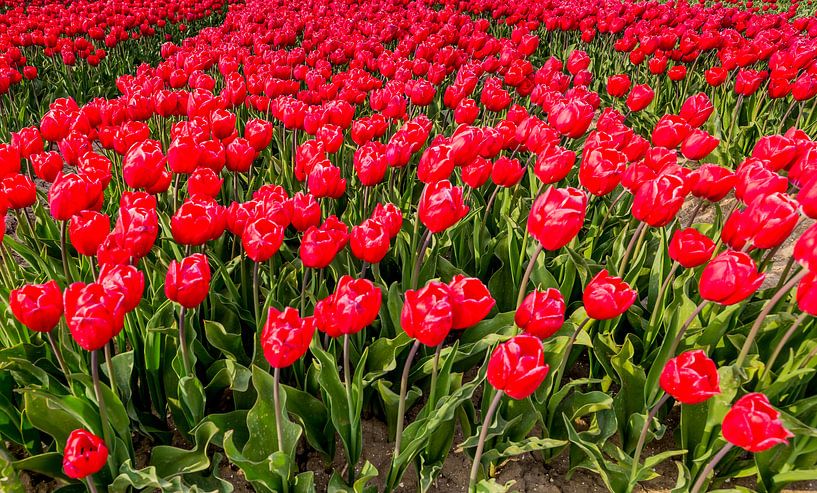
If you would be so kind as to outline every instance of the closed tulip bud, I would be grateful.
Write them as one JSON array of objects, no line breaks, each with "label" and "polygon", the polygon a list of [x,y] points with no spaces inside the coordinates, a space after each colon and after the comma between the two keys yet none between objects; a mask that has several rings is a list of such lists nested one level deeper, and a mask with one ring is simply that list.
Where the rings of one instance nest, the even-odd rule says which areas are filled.
[{"label": "closed tulip bud", "polygon": [[519,159],[512,159],[503,156],[497,159],[494,163],[492,168],[491,177],[492,181],[498,186],[505,187],[513,187],[521,181],[524,175],[526,168],[520,164]]},{"label": "closed tulip bud", "polygon": [[454,119],[456,123],[470,125],[475,121],[479,114],[479,109],[474,100],[467,97],[458,104],[454,111]]},{"label": "closed tulip bud", "polygon": [[681,151],[684,157],[690,160],[697,161],[702,159],[709,155],[719,144],[719,140],[713,136],[702,130],[698,129],[694,129],[686,138],[681,145]]},{"label": "closed tulip bud", "polygon": [[388,162],[386,156],[386,145],[376,141],[370,141],[358,149],[354,155],[354,168],[359,179],[364,186],[373,186],[382,182],[388,168]]},{"label": "closed tulip bud", "polygon": [[190,174],[198,167],[202,151],[199,143],[192,137],[187,135],[178,137],[172,141],[168,149],[167,156],[167,161],[170,168],[173,173],[182,174]]},{"label": "closed tulip bud", "polygon": [[102,243],[111,231],[110,219],[107,215],[94,211],[86,210],[78,213],[71,218],[68,231],[69,237],[71,243],[80,255],[89,256],[94,256]]},{"label": "closed tulip bud", "polygon": [[283,242],[285,228],[267,217],[259,217],[248,222],[243,231],[241,238],[243,247],[249,258],[255,262],[264,262],[268,260],[277,253]]},{"label": "closed tulip bud", "polygon": [[494,350],[489,360],[486,376],[489,383],[496,389],[502,391],[510,397],[517,400],[524,399],[534,393],[545,379],[549,371],[549,367],[544,361],[544,355],[541,341],[536,337],[522,334],[498,345]]},{"label": "closed tulip bud", "polygon": [[670,241],[668,249],[669,256],[685,268],[693,268],[704,264],[711,258],[715,248],[715,243],[707,236],[699,232],[693,228],[688,228],[681,230],[676,230]]},{"label": "closed tulip bud", "polygon": [[546,145],[538,155],[534,168],[534,172],[538,179],[544,184],[554,184],[564,179],[572,169],[575,163],[576,158],[576,154],[572,151],[556,145]]},{"label": "closed tulip bud", "polygon": [[346,334],[355,334],[375,321],[379,312],[382,301],[382,293],[372,282],[366,279],[355,279],[345,274],[339,281],[334,293],[328,297],[318,302],[315,311],[315,321],[318,329],[326,333],[331,337],[336,337]]},{"label": "closed tulip bud", "polygon": [[194,308],[201,304],[208,295],[210,287],[211,272],[206,255],[196,253],[179,261],[173,259],[169,265],[165,281],[164,290],[167,298],[182,305],[186,308]]},{"label": "closed tulip bud", "polygon": [[533,291],[526,296],[514,316],[515,324],[527,334],[543,339],[550,337],[557,332],[564,325],[566,305],[564,298],[559,290],[553,288],[549,288],[544,291]]},{"label": "closed tulip bud", "polygon": [[488,289],[480,279],[469,277],[457,274],[448,285],[452,312],[452,329],[465,329],[477,324],[487,316],[495,305],[495,300]]},{"label": "closed tulip bud", "polygon": [[107,464],[108,454],[108,449],[101,438],[83,429],[75,429],[68,435],[63,453],[62,466],[66,476],[75,479],[83,479],[100,471]]},{"label": "closed tulip bud", "polygon": [[452,186],[448,179],[426,185],[421,195],[418,207],[419,220],[433,233],[439,233],[454,225],[468,213],[469,207],[463,203],[463,195],[461,187]]},{"label": "closed tulip bud", "polygon": [[326,228],[313,226],[306,230],[302,237],[299,253],[304,266],[311,268],[321,269],[327,267],[334,259],[337,254],[343,246],[339,241],[338,237]]},{"label": "closed tulip bud", "polygon": [[608,271],[604,269],[597,274],[588,284],[583,293],[583,301],[586,312],[589,317],[598,320],[605,320],[615,318],[627,311],[634,302],[637,296],[636,291],[620,278],[609,275]]},{"label": "closed tulip bud", "polygon": [[38,332],[49,332],[58,324],[63,312],[62,292],[56,282],[52,280],[43,284],[29,284],[11,291],[9,298],[9,305],[15,318],[30,330]]},{"label": "closed tulip bud", "polygon": [[678,213],[683,204],[688,192],[688,188],[683,177],[670,173],[657,176],[655,179],[647,181],[638,187],[634,195],[631,212],[633,217],[653,227],[663,227],[670,223]]},{"label": "closed tulip bud", "polygon": [[620,98],[627,94],[630,89],[631,81],[627,74],[619,74],[608,77],[607,82],[606,89],[609,95],[616,98]]},{"label": "closed tulip bud", "polygon": [[710,163],[704,163],[690,174],[689,179],[692,195],[699,198],[703,198],[711,202],[718,202],[724,198],[734,187],[737,180],[736,175],[729,169]]},{"label": "closed tulip bud", "polygon": [[562,248],[573,240],[583,226],[586,212],[587,196],[581,191],[574,188],[556,188],[551,186],[535,200],[528,218],[527,227],[531,235],[538,240],[545,249],[553,251]]},{"label": "closed tulip bud", "polygon": [[683,353],[676,357],[670,359],[665,366],[660,376],[659,381],[661,388],[679,402],[690,405],[701,403],[720,393],[719,382],[719,377],[715,363],[701,350],[694,350]]},{"label": "closed tulip bud", "polygon": [[682,118],[694,128],[698,128],[705,123],[714,111],[714,107],[710,99],[705,93],[702,92],[688,97],[682,105],[679,115]]},{"label": "closed tulip bud", "polygon": [[367,219],[362,223],[352,228],[350,239],[350,245],[353,255],[357,258],[371,264],[379,263],[385,256],[389,250],[390,242],[390,237],[384,226],[380,223],[373,219]]},{"label": "closed tulip bud", "polygon": [[723,305],[732,305],[740,302],[753,294],[762,285],[765,275],[758,272],[755,263],[749,255],[743,252],[731,251],[725,251],[717,256],[704,268],[699,281],[699,293],[703,299]]},{"label": "closed tulip bud", "polygon": [[127,248],[131,257],[140,258],[146,256],[153,246],[158,236],[159,225],[158,224],[158,216],[155,208],[137,207],[130,207],[126,208],[120,208],[119,215],[112,234],[115,234],[120,237],[120,245]]},{"label": "closed tulip bud", "polygon": [[298,192],[291,198],[292,210],[291,224],[296,230],[301,232],[306,231],[310,226],[319,226],[321,219],[321,213],[320,206],[314,196],[309,193]]},{"label": "closed tulip bud", "polygon": [[214,198],[219,195],[223,181],[211,168],[199,168],[192,173],[187,182],[187,187],[188,195],[202,195]]},{"label": "closed tulip bud", "polygon": [[676,65],[668,70],[667,74],[668,78],[674,82],[677,82],[685,79],[687,71],[686,66],[682,65]]},{"label": "closed tulip bud", "polygon": [[794,436],[790,431],[786,429],[780,419],[780,413],[772,407],[767,397],[760,393],[748,393],[734,403],[725,416],[722,423],[722,433],[725,439],[732,444],[751,452],[756,453],[767,450],[778,444],[787,443],[789,438]]},{"label": "closed tulip bud", "polygon": [[285,368],[290,366],[305,354],[312,340],[316,325],[313,317],[301,318],[297,310],[291,307],[286,307],[282,312],[270,306],[266,321],[260,337],[263,353],[269,364],[274,368]]},{"label": "closed tulip bud", "polygon": [[237,138],[228,144],[224,150],[225,156],[225,165],[229,171],[240,173],[248,173],[256,157],[258,152],[246,138]]},{"label": "closed tulip bud", "polygon": [[652,88],[646,84],[635,85],[630,93],[626,101],[626,104],[629,110],[633,112],[638,112],[650,105],[654,98],[655,94]]},{"label": "closed tulip bud", "polygon": [[598,196],[603,196],[611,192],[617,187],[626,168],[627,159],[625,155],[615,149],[597,148],[585,152],[579,167],[579,182],[591,193]]},{"label": "closed tulip bud", "polygon": [[79,346],[88,351],[94,351],[102,348],[121,331],[124,323],[124,299],[121,293],[110,291],[100,284],[96,283],[86,284],[78,282],[67,287],[64,293],[65,320],[72,336]]},{"label": "closed tulip bud", "polygon": [[449,287],[444,283],[437,281],[432,281],[419,290],[406,290],[405,299],[401,314],[401,326],[407,335],[430,347],[435,347],[443,342],[453,326],[453,307]]}]

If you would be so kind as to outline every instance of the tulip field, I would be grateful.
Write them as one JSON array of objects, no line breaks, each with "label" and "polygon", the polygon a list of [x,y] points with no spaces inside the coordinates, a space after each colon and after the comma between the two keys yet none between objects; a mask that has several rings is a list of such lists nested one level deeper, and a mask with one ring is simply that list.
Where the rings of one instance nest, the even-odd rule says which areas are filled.
[{"label": "tulip field", "polygon": [[374,493],[379,492],[776,492],[817,490],[817,11],[811,0],[354,0],[0,0],[0,251],[0,492]]}]

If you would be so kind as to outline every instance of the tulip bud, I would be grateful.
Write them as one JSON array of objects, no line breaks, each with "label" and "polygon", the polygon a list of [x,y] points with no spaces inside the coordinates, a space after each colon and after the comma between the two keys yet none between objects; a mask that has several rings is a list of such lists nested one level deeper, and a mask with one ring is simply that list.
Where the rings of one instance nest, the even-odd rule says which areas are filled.
[{"label": "tulip bud", "polygon": [[520,306],[516,311],[514,319],[517,326],[526,333],[542,339],[548,338],[557,332],[564,324],[566,306],[564,298],[559,290],[553,288],[549,288],[544,291],[533,291],[526,296]]}]

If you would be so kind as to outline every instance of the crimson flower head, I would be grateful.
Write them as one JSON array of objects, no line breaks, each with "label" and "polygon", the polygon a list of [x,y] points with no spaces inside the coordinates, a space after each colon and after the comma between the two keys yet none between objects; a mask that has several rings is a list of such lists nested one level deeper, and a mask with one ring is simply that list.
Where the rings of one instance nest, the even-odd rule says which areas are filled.
[{"label": "crimson flower head", "polygon": [[454,225],[468,213],[469,207],[463,203],[463,195],[462,188],[454,186],[447,180],[442,180],[437,182],[426,185],[421,195],[418,207],[419,220],[433,233],[439,233]]},{"label": "crimson flower head", "polygon": [[318,302],[315,308],[315,321],[318,329],[326,333],[331,337],[337,337],[344,334],[354,334],[373,323],[379,312],[382,300],[382,293],[372,282],[366,279],[355,279],[345,274],[339,281],[334,293],[328,297]]},{"label": "crimson flower head", "polygon": [[613,97],[620,98],[627,94],[630,89],[631,83],[630,77],[626,74],[619,74],[608,77],[607,82],[606,89],[609,95]]},{"label": "crimson flower head", "polygon": [[570,243],[583,227],[586,212],[587,196],[581,191],[574,188],[557,188],[550,186],[535,200],[528,218],[527,227],[530,234],[540,242],[544,248],[551,251],[559,249]]},{"label": "crimson flower head", "polygon": [[124,323],[124,299],[122,294],[106,289],[102,284],[96,283],[86,284],[77,281],[66,288],[64,296],[65,319],[72,336],[80,347],[88,351],[99,350],[121,331]]},{"label": "crimson flower head", "polygon": [[503,156],[499,158],[494,162],[491,174],[492,181],[497,185],[503,187],[512,187],[519,183],[523,178],[526,168],[520,164],[518,159],[512,159]]},{"label": "crimson flower head", "polygon": [[588,284],[583,293],[583,301],[586,312],[589,317],[598,320],[605,320],[614,318],[626,312],[636,299],[637,294],[622,278],[611,276],[605,268],[599,272]]},{"label": "crimson flower head", "polygon": [[97,436],[92,433],[82,429],[76,429],[69,434],[63,454],[63,459],[62,463],[65,474],[69,477],[75,479],[83,479],[98,472],[105,466],[108,456],[108,450],[102,438]]},{"label": "crimson flower head", "polygon": [[549,366],[545,363],[542,342],[534,336],[522,334],[498,345],[490,357],[487,369],[487,381],[496,389],[504,392],[513,399],[523,399],[533,394],[545,379],[549,371]]},{"label": "crimson flower head", "polygon": [[261,336],[261,346],[266,359],[273,368],[285,368],[291,365],[306,353],[315,331],[315,321],[313,317],[301,318],[297,310],[291,307],[286,307],[282,312],[270,306],[268,314]]},{"label": "crimson flower head", "polygon": [[597,196],[603,196],[614,190],[620,182],[627,165],[627,157],[619,151],[611,148],[585,149],[579,170],[579,181],[589,192]]},{"label": "crimson flower head", "polygon": [[544,291],[533,291],[526,296],[520,306],[516,311],[514,319],[516,325],[526,333],[542,339],[548,338],[557,332],[564,324],[566,306],[564,298],[559,290],[554,288],[549,288]]},{"label": "crimson flower head", "polygon": [[246,225],[241,236],[242,244],[249,258],[256,262],[265,262],[278,252],[283,242],[285,228],[267,217],[261,216],[249,221]]},{"label": "crimson flower head", "polygon": [[[312,226],[306,230],[301,239],[301,243],[299,252],[301,260],[306,267],[321,269],[327,267],[334,259],[337,254],[343,249],[349,238],[348,229],[336,219],[330,222],[334,215],[326,220],[324,224],[319,227]],[[343,227],[335,227],[334,224]]]},{"label": "crimson flower head", "polygon": [[145,282],[143,273],[134,266],[130,265],[120,265],[108,264],[101,266],[97,282],[107,290],[114,293],[118,293],[122,295],[122,307],[125,312],[129,312],[135,309],[140,302],[144,291]]},{"label": "crimson flower head", "polygon": [[689,178],[692,196],[705,199],[711,202],[719,202],[734,188],[737,178],[735,174],[727,168],[710,163],[704,163],[698,168],[690,173]]},{"label": "crimson flower head", "polygon": [[642,110],[648,106],[653,101],[655,94],[652,88],[647,83],[634,86],[626,101],[626,104],[629,110],[633,112],[637,112]]},{"label": "crimson flower head", "polygon": [[711,258],[715,248],[715,243],[708,237],[692,227],[681,230],[676,230],[671,238],[668,249],[669,256],[685,268],[693,268],[705,263]]},{"label": "crimson flower head", "polygon": [[83,210],[96,208],[96,204],[101,204],[102,196],[102,187],[84,175],[72,174],[65,174],[58,176],[49,189],[48,200],[50,213],[57,221],[66,221],[79,212]]},{"label": "crimson flower head", "polygon": [[211,275],[209,264],[205,255],[200,253],[196,253],[179,261],[173,259],[169,265],[164,288],[167,298],[178,303],[187,308],[194,308],[203,302],[209,292]]},{"label": "crimson flower head", "polygon": [[813,316],[817,316],[817,275],[813,272],[809,272],[799,283],[796,295],[797,304],[800,310]]},{"label": "crimson flower head", "polygon": [[714,105],[706,94],[702,92],[688,97],[682,105],[679,116],[685,120],[693,127],[698,128],[705,123],[714,111]]},{"label": "crimson flower head", "polygon": [[204,195],[194,195],[183,202],[171,219],[171,232],[174,239],[178,244],[195,246],[202,245],[208,241],[216,239],[223,233],[226,227],[226,211],[211,197]]},{"label": "crimson flower head", "polygon": [[434,347],[442,343],[453,327],[453,309],[449,286],[439,281],[433,281],[418,290],[406,290],[405,299],[401,314],[401,325],[403,329],[409,336],[430,347]]},{"label": "crimson flower head", "polygon": [[384,226],[390,238],[396,237],[402,228],[403,220],[402,212],[396,205],[389,203],[383,204],[378,202],[370,218]]},{"label": "crimson flower head", "polygon": [[370,218],[365,220],[359,225],[353,227],[350,236],[350,245],[353,255],[357,258],[372,264],[379,263],[385,256],[388,252],[391,238],[383,225],[375,220]]},{"label": "crimson flower head", "polygon": [[9,298],[10,307],[15,318],[32,331],[41,332],[49,332],[58,324],[63,312],[63,306],[62,293],[55,280],[42,284],[29,284],[11,291]]},{"label": "crimson flower head", "polygon": [[794,246],[793,255],[796,261],[812,272],[817,272],[817,224],[811,226],[799,237]]},{"label": "crimson flower head", "polygon": [[567,176],[575,164],[576,156],[574,152],[559,146],[548,144],[539,152],[534,168],[534,173],[539,180],[546,184],[551,184],[559,182]]},{"label": "crimson flower head", "polygon": [[480,279],[457,274],[448,285],[453,317],[452,329],[464,329],[472,326],[483,320],[495,305],[495,300],[483,282]]},{"label": "crimson flower head", "polygon": [[699,293],[703,299],[725,305],[732,305],[740,302],[753,294],[762,284],[766,275],[758,272],[755,263],[749,255],[743,252],[729,250],[720,254],[704,268],[699,281]]},{"label": "crimson flower head", "polygon": [[761,393],[749,393],[738,399],[727,413],[722,423],[722,432],[725,439],[729,442],[750,452],[757,453],[767,450],[778,444],[787,443],[789,438],[794,436],[783,424],[779,417],[781,413],[772,407],[767,397]]},{"label": "crimson flower head", "polygon": [[99,212],[89,210],[85,210],[78,213],[71,218],[68,230],[69,238],[71,243],[80,255],[88,256],[92,256],[96,255],[98,248],[109,234],[111,229],[110,222],[110,218],[106,215]]},{"label": "crimson flower head", "polygon": [[692,127],[683,119],[675,115],[664,115],[658,121],[652,131],[652,141],[654,145],[671,149],[678,147],[687,137],[690,133]]},{"label": "crimson flower head", "polygon": [[665,366],[659,378],[659,383],[663,390],[669,394],[676,400],[684,404],[699,404],[720,393],[719,382],[719,377],[715,363],[701,350],[694,350],[683,353],[676,357],[670,359]]},{"label": "crimson flower head", "polygon": [[670,223],[675,217],[683,205],[688,189],[684,178],[678,174],[667,173],[658,176],[654,179],[646,181],[639,186],[634,195],[632,207],[632,215],[637,219],[653,227],[663,227]]}]

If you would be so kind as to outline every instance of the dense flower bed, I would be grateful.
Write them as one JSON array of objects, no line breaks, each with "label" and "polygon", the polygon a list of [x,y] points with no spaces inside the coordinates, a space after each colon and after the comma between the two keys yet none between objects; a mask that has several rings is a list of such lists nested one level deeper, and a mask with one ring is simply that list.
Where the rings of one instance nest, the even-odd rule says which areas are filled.
[{"label": "dense flower bed", "polygon": [[[228,462],[257,491],[394,491],[411,475],[420,491],[431,490],[450,457],[465,454],[473,467],[458,489],[489,492],[515,490],[494,478],[501,465],[528,453],[547,465],[565,456],[570,468],[594,471],[611,492],[633,491],[671,470],[676,491],[704,491],[737,479],[741,488],[778,492],[794,482],[815,479],[817,331],[817,140],[817,21],[806,2],[734,3],[431,1],[250,1],[230,4],[221,24],[212,22],[222,3],[85,2],[4,7],[7,73],[26,71],[14,50],[28,32],[46,60],[71,53],[91,63],[101,45],[199,19],[199,32],[191,37],[116,46],[125,61],[138,59],[137,47],[151,45],[161,59],[121,68],[109,97],[86,98],[87,80],[64,80],[65,95],[39,102],[19,93],[12,109],[43,106],[36,123],[25,126],[7,112],[8,141],[0,144],[0,210],[8,219],[0,253],[0,298],[8,305],[0,317],[0,463],[3,491],[22,491],[21,477],[45,476],[65,491],[233,491],[220,466]],[[363,430],[365,421],[386,423],[389,454],[367,455]],[[316,475],[315,457],[330,474]]]}]

